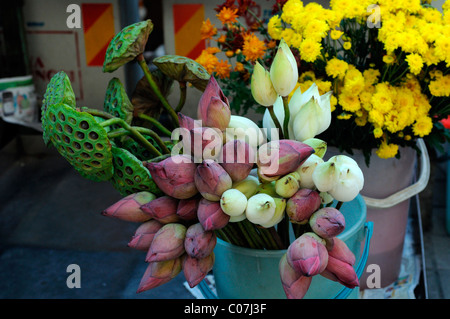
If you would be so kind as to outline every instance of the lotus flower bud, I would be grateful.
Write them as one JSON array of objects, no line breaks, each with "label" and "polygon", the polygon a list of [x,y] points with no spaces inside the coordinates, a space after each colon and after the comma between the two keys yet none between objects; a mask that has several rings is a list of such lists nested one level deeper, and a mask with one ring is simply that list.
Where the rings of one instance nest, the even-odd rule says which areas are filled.
[{"label": "lotus flower bud", "polygon": [[205,127],[198,127],[190,130],[190,135],[191,139],[189,144],[185,145],[183,142],[183,147],[190,145],[191,149],[191,153],[194,157],[194,161],[197,163],[201,163],[205,159],[217,159],[221,153],[223,142],[223,138],[222,134],[219,130],[215,128]]},{"label": "lotus flower bud", "polygon": [[198,193],[198,191],[195,185],[194,178],[197,166],[193,161],[191,156],[184,155],[175,155],[157,163],[146,163],[146,167],[148,168],[153,179],[157,185],[165,194],[178,199],[186,199],[192,197]]},{"label": "lotus flower bud", "polygon": [[274,88],[278,95],[283,96],[288,96],[295,87],[298,81],[298,67],[295,58],[292,53],[289,47],[283,39],[281,39],[277,52],[271,66],[270,71],[270,77]]},{"label": "lotus flower bud", "polygon": [[161,223],[166,224],[179,221],[180,217],[176,214],[179,200],[169,196],[162,196],[148,203],[141,206],[141,209],[151,217],[157,220]]},{"label": "lotus flower bud", "polygon": [[327,266],[328,260],[328,253],[325,245],[325,241],[313,233],[305,233],[292,242],[287,251],[287,261],[291,267],[293,267],[296,271],[305,276],[313,276],[319,274],[324,271]]},{"label": "lotus flower bud", "polygon": [[249,221],[255,224],[264,224],[269,222],[273,217],[275,213],[276,208],[276,204],[273,197],[266,194],[257,194],[248,199],[246,211],[246,216]]},{"label": "lotus flower bud", "polygon": [[237,222],[242,221],[246,219],[246,215],[245,212],[240,215],[236,216],[230,216],[229,222]]},{"label": "lotus flower bud", "polygon": [[223,193],[220,200],[220,204],[222,209],[224,213],[230,216],[238,216],[244,213],[247,206],[247,197],[243,193],[236,189],[231,188]]},{"label": "lotus flower bud", "polygon": [[215,256],[213,252],[211,254],[201,259],[194,258],[186,254],[183,258],[183,262],[182,266],[185,277],[191,289],[201,282],[212,269],[215,261]]},{"label": "lotus flower bud", "polygon": [[318,165],[324,162],[320,157],[315,154],[311,154],[306,161],[295,171],[299,174],[300,187],[303,188],[308,188],[312,189],[316,187],[312,178],[312,174],[317,166]]},{"label": "lotus flower bud", "polygon": [[176,213],[181,219],[186,220],[192,220],[196,218],[197,218],[197,211],[199,203],[201,196],[196,196],[194,197],[180,200],[178,204]]},{"label": "lotus flower bud", "polygon": [[260,145],[266,142],[266,139],[263,130],[259,128],[257,124],[248,118],[243,116],[231,115],[230,122],[225,132],[226,142],[234,140],[241,140],[245,142],[255,149]]},{"label": "lotus flower bud", "polygon": [[279,269],[282,285],[287,298],[290,299],[302,299],[306,294],[310,286],[313,277],[304,276],[289,265],[287,261],[287,256],[285,253],[280,260]]},{"label": "lotus flower bud", "polygon": [[179,124],[181,128],[185,128],[188,131],[196,127],[201,127],[201,125],[197,125],[196,120],[195,120],[192,118],[181,113],[178,113],[178,116]]},{"label": "lotus flower bud", "polygon": [[331,207],[324,207],[312,214],[310,219],[309,224],[312,230],[318,235],[323,238],[331,238],[336,236],[340,234],[345,228],[345,219],[343,215],[340,211],[335,208]]},{"label": "lotus flower bud", "polygon": [[185,252],[184,243],[186,232],[186,228],[184,225],[177,223],[171,223],[163,226],[155,235],[146,256],[146,262],[161,261],[167,260],[174,259],[181,256]]},{"label": "lotus flower bud", "polygon": [[313,137],[325,131],[331,123],[331,114],[330,99],[332,91],[331,91],[321,96],[313,96],[310,101],[303,105],[298,111],[293,119],[293,123],[292,125],[295,139],[299,141],[303,141]]},{"label": "lotus flower bud", "polygon": [[287,201],[286,212],[292,222],[302,224],[306,223],[307,221],[314,212],[318,210],[321,204],[321,199],[318,192],[310,189],[301,189],[296,193]]},{"label": "lotus flower bud", "polygon": [[261,226],[265,228],[269,228],[279,223],[284,217],[285,210],[286,206],[286,199],[284,198],[273,198],[275,202],[276,206],[275,212],[272,218],[266,223],[259,224],[261,225]]},{"label": "lotus flower bud", "polygon": [[234,140],[228,142],[224,144],[220,158],[221,162],[221,165],[230,176],[233,182],[238,182],[244,180],[250,173],[256,161],[256,154],[254,150],[250,145],[243,141],[239,140]]},{"label": "lotus flower bud", "polygon": [[285,175],[294,171],[312,154],[314,153],[314,149],[308,145],[297,141],[284,139],[286,140],[280,140],[274,141],[261,145],[258,151],[258,158],[257,162],[259,174],[269,177],[273,177]]},{"label": "lotus flower bud", "polygon": [[326,205],[332,202],[333,202],[334,199],[333,198],[329,193],[325,192],[320,192],[319,194],[321,198],[321,201],[322,205]]},{"label": "lotus flower bud", "polygon": [[352,267],[355,263],[355,256],[348,247],[343,241],[336,237],[335,236],[333,248],[329,252],[329,257],[327,267],[321,275],[329,279],[339,282],[347,287],[352,288],[359,286],[359,281],[356,273],[353,267]]},{"label": "lotus flower bud", "polygon": [[160,286],[168,282],[175,277],[181,272],[182,268],[181,258],[177,258],[175,259],[158,262],[150,262],[140,282],[137,292],[138,293]]},{"label": "lotus flower bud", "polygon": [[221,165],[216,162],[212,160],[204,160],[197,168],[195,176],[195,185],[203,197],[211,201],[220,201],[221,196],[223,192],[231,188],[232,184],[231,178]]},{"label": "lotus flower bud", "polygon": [[226,129],[230,121],[231,111],[229,106],[229,102],[227,98],[223,93],[217,82],[214,77],[210,77],[209,81],[199,101],[198,108],[198,116],[203,122],[205,126],[217,128],[222,131]]},{"label": "lotus flower bud", "polygon": [[256,102],[264,106],[272,106],[275,102],[278,96],[278,95],[273,86],[272,82],[270,78],[270,73],[257,61],[254,66],[253,73],[251,79],[251,89],[252,95]]},{"label": "lotus flower bud", "polygon": [[144,191],[126,196],[126,197],[120,200],[103,211],[101,215],[117,218],[125,221],[136,222],[144,222],[150,219],[151,217],[143,211],[141,210],[141,206],[154,200],[156,197],[155,195],[149,192]]},{"label": "lotus flower bud", "polygon": [[327,150],[327,143],[324,141],[320,139],[316,138],[310,138],[305,140],[302,142],[314,148],[314,154],[322,159],[323,159],[324,156]]},{"label": "lotus flower bud", "polygon": [[148,251],[148,250],[155,235],[159,230],[164,225],[156,220],[150,220],[143,223],[137,228],[135,233],[131,240],[128,244],[128,247],[134,248],[140,250]]},{"label": "lotus flower bud", "polygon": [[250,175],[248,177],[243,180],[239,182],[236,182],[232,184],[232,188],[238,190],[244,194],[247,198],[247,199],[251,197],[255,194],[256,194],[259,184],[260,184],[257,177]]},{"label": "lotus flower bud", "polygon": [[230,216],[224,213],[221,208],[219,202],[214,201],[210,201],[204,198],[202,198],[199,203],[197,214],[199,222],[200,222],[204,229],[208,231],[222,228],[226,226],[230,220]]},{"label": "lotus flower bud", "polygon": [[258,187],[257,189],[257,193],[261,193],[269,195],[273,197],[278,197],[278,195],[276,192],[276,187],[275,189],[276,183],[276,181],[272,181],[272,182],[265,183],[261,183]]},{"label": "lotus flower bud", "polygon": [[364,184],[364,177],[362,172],[357,163],[350,157],[343,155],[332,156],[328,161],[318,165],[312,175],[313,180],[318,190],[322,192],[327,192],[338,201],[344,202],[353,200],[358,195]]},{"label": "lotus flower bud", "polygon": [[280,196],[285,198],[289,198],[291,197],[299,190],[300,186],[299,182],[300,176],[297,172],[292,172],[279,179],[275,182],[275,187],[276,193]]},{"label": "lotus flower bud", "polygon": [[216,235],[214,231],[205,231],[203,227],[199,222],[190,226],[189,227],[186,232],[186,237],[184,242],[184,246],[187,254],[192,257],[199,259],[204,258],[212,253],[217,241]]}]

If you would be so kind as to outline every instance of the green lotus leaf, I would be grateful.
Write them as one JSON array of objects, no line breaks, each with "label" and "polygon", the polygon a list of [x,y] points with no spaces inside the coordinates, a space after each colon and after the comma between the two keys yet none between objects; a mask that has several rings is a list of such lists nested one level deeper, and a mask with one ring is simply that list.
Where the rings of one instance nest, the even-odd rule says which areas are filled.
[{"label": "green lotus leaf", "polygon": [[51,107],[54,104],[63,103],[73,108],[77,107],[76,106],[76,100],[74,92],[71,85],[70,79],[64,71],[61,71],[57,73],[50,79],[43,97],[41,109],[41,119],[43,131],[43,138],[46,145],[50,144],[50,140],[48,136],[48,122],[45,116],[47,109]]},{"label": "green lotus leaf", "polygon": [[49,138],[60,154],[85,178],[95,181],[105,181],[110,179],[113,173],[111,146],[106,130],[100,125],[92,115],[85,112],[80,112],[64,103],[53,104],[49,109],[47,109],[46,114]]},{"label": "green lotus leaf", "polygon": [[104,102],[104,110],[108,113],[114,116],[122,119],[130,125],[133,117],[133,106],[126,93],[124,86],[118,78],[114,78],[109,81]]},{"label": "green lotus leaf", "polygon": [[163,194],[156,184],[153,180],[147,168],[143,166],[142,162],[130,152],[122,148],[113,146],[112,149],[114,170],[114,174],[110,180],[114,188],[118,190],[122,196],[126,196],[135,193],[143,191],[148,191],[158,196]]},{"label": "green lotus leaf", "polygon": [[189,58],[183,56],[173,55],[166,55],[159,57],[155,58],[152,62],[166,75],[175,80],[179,82],[188,82],[198,89],[204,91],[211,75],[207,71],[202,65],[195,61]]},{"label": "green lotus leaf", "polygon": [[148,19],[128,26],[121,30],[111,41],[107,49],[103,66],[103,72],[113,72],[123,65],[135,59],[139,54],[143,53],[149,36],[153,29],[153,25],[152,21]]}]

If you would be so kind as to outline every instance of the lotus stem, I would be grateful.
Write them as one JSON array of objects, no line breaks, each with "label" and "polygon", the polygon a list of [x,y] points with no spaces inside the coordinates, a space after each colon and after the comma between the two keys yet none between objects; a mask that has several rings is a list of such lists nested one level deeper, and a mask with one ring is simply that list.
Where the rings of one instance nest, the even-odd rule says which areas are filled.
[{"label": "lotus stem", "polygon": [[279,132],[279,139],[284,139],[283,135],[284,136],[281,124],[280,123],[274,112],[273,108],[273,104],[272,106],[269,106],[268,109],[271,117],[275,125]]},{"label": "lotus stem", "polygon": [[136,58],[140,66],[143,71],[146,78],[150,86],[160,100],[163,106],[169,114],[173,121],[176,125],[176,127],[179,127],[179,123],[177,114],[174,110],[169,104],[159,89],[151,74],[147,64],[142,54],[140,54]]},{"label": "lotus stem", "polygon": [[180,92],[180,97],[179,102],[176,108],[175,112],[177,113],[181,111],[184,105],[186,100],[187,90],[186,82],[179,82]]},{"label": "lotus stem", "polygon": [[284,138],[289,139],[289,131],[288,127],[290,118],[290,113],[288,101],[288,96],[283,96],[282,99],[283,99],[284,111],[285,114],[283,126],[284,130]]},{"label": "lotus stem", "polygon": [[338,210],[340,209],[343,203],[342,201],[338,201],[338,203],[337,203],[335,208]]},{"label": "lotus stem", "polygon": [[[142,134],[152,137],[161,148],[164,154],[170,154],[170,150],[168,149],[166,145],[160,138],[158,134],[150,129],[139,127],[133,127],[136,131]],[[125,135],[129,135],[130,131],[126,129],[117,129],[119,130],[115,130],[108,133],[108,137],[113,138],[119,137]],[[116,124],[118,123],[114,123],[112,124]],[[104,123],[108,121],[103,122]]]},{"label": "lotus stem", "polygon": [[142,113],[141,113],[137,115],[139,118],[147,121],[151,123],[159,130],[164,134],[169,137],[171,136],[171,132],[166,128],[157,120],[154,118]]},{"label": "lotus stem", "polygon": [[[86,112],[94,116],[98,116],[107,120],[98,124],[104,126],[102,127],[116,124],[121,126],[130,133],[133,138],[139,142],[148,150],[155,156],[160,156],[162,155],[149,141],[145,139],[137,129],[131,126],[123,120],[119,118],[115,117],[108,113],[99,110],[91,109],[84,107],[83,106],[82,111]],[[158,138],[159,140],[159,135]]]}]

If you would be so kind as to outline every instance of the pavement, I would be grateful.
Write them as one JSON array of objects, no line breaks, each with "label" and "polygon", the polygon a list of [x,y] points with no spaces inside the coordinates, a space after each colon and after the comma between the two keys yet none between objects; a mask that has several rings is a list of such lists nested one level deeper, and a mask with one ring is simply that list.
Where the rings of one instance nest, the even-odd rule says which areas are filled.
[{"label": "pavement", "polygon": [[[0,151],[0,299],[194,299],[193,295],[184,286],[184,277],[182,273],[167,284],[154,289],[137,294],[136,290],[147,267],[145,252],[130,249],[127,245],[138,225],[102,216],[101,211],[121,198],[120,194],[107,182],[93,182],[83,178],[52,148],[45,148],[40,134],[22,135],[3,147]],[[445,232],[446,172],[444,163],[438,163],[432,191],[432,210],[428,213],[430,224],[424,234],[424,240],[428,297],[435,299],[450,299],[450,236]],[[74,264],[80,268],[80,288],[68,288],[67,281],[72,273],[67,267]]]}]

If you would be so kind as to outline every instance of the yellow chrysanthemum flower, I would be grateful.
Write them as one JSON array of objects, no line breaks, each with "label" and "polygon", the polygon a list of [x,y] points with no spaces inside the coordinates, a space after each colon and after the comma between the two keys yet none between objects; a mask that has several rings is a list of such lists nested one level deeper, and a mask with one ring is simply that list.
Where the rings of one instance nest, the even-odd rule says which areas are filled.
[{"label": "yellow chrysanthemum flower", "polygon": [[307,62],[314,62],[320,54],[322,48],[321,43],[309,38],[303,40],[300,46],[300,55],[303,60]]},{"label": "yellow chrysanthemum flower", "polygon": [[385,159],[395,157],[395,156],[398,152],[398,145],[396,144],[388,144],[386,140],[384,140],[381,144],[376,153],[380,158],[384,158]]},{"label": "yellow chrysanthemum flower", "polygon": [[427,116],[423,116],[419,118],[418,118],[414,124],[413,127],[413,133],[417,136],[418,136],[422,137],[427,135],[430,134],[433,127],[433,123],[431,118]]},{"label": "yellow chrysanthemum flower", "polygon": [[344,61],[337,58],[332,58],[332,59],[328,61],[325,70],[328,76],[341,79],[345,76],[345,74],[349,67],[348,63]]},{"label": "yellow chrysanthemum flower", "polygon": [[339,30],[335,30],[335,29],[330,31],[330,36],[333,40],[337,40],[345,33]]},{"label": "yellow chrysanthemum flower", "polygon": [[277,15],[273,15],[275,16],[271,17],[268,23],[267,29],[268,33],[272,38],[276,40],[280,40],[281,38],[281,32],[283,31],[282,22],[280,16]]},{"label": "yellow chrysanthemum flower", "polygon": [[420,55],[413,53],[407,56],[405,60],[407,61],[410,71],[415,75],[419,74],[421,72],[423,65],[424,65],[423,60]]},{"label": "yellow chrysanthemum flower", "polygon": [[351,112],[355,112],[359,110],[360,110],[361,106],[360,102],[357,96],[352,94],[344,94],[344,93],[339,95],[339,103],[342,107],[343,110]]}]

